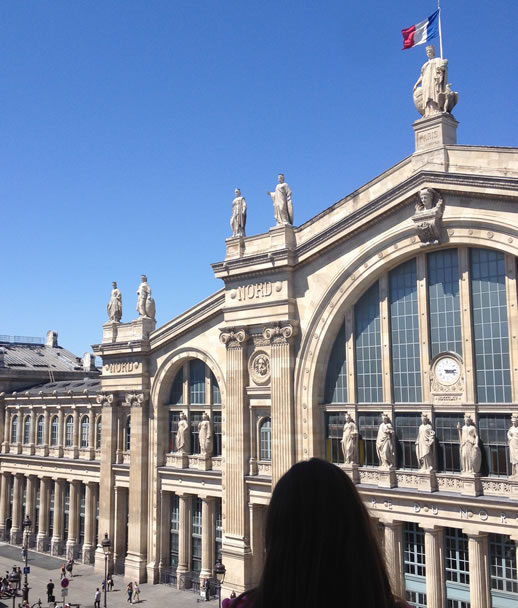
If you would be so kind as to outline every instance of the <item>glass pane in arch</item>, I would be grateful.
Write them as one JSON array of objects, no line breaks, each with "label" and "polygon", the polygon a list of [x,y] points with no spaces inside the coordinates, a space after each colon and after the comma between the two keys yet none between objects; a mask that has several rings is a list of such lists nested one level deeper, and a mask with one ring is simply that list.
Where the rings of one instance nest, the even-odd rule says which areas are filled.
[{"label": "glass pane in arch", "polygon": [[15,443],[17,440],[18,416],[16,415],[15,414],[12,418],[11,423],[11,443]]},{"label": "glass pane in arch", "polygon": [[68,416],[66,420],[65,429],[65,447],[71,447],[73,444],[73,418],[72,416]]},{"label": "glass pane in arch", "polygon": [[428,268],[428,290],[430,337],[430,349],[432,358],[441,352],[450,351],[462,355],[459,283],[458,254],[456,249],[432,252],[427,256]]},{"label": "glass pane in arch", "polygon": [[190,361],[189,369],[190,368],[189,388],[190,402],[192,404],[205,404],[205,364],[200,359],[194,359]]},{"label": "glass pane in arch", "polygon": [[174,379],[171,390],[170,399],[170,403],[174,405],[178,405],[183,404],[183,369],[181,368],[177,373]]},{"label": "glass pane in arch", "polygon": [[51,433],[50,442],[51,446],[56,446],[58,441],[58,416],[54,416],[51,421]]},{"label": "glass pane in arch", "polygon": [[485,249],[471,249],[471,272],[472,316],[476,377],[477,399],[479,403],[511,402],[510,362],[509,351],[504,253]]},{"label": "glass pane in arch", "polygon": [[417,285],[416,260],[412,259],[391,271],[389,277],[390,314],[391,336],[392,364],[393,395],[395,403],[413,403],[421,401],[421,381],[420,358],[419,327],[417,297]]},{"label": "glass pane in arch", "polygon": [[325,388],[325,403],[347,403],[347,384],[346,361],[345,326],[345,321],[341,327],[336,338],[330,354],[326,375]]},{"label": "glass pane in arch", "polygon": [[101,447],[102,426],[102,416],[99,416],[97,420],[96,429],[96,449],[100,449]]},{"label": "glass pane in arch", "polygon": [[210,374],[212,393],[212,404],[217,405],[221,405],[221,393],[216,379],[212,371],[211,370]]},{"label": "glass pane in arch", "polygon": [[89,429],[89,420],[88,416],[83,416],[82,420],[81,421],[81,429],[80,448],[84,448],[88,447]]},{"label": "glass pane in arch", "polygon": [[30,415],[29,415],[25,417],[24,424],[24,430],[23,443],[25,444],[29,444],[30,442],[31,417]]},{"label": "glass pane in arch", "polygon": [[43,443],[44,429],[44,416],[40,415],[38,418],[37,425],[37,435],[36,442],[37,440],[37,445],[42,445]]},{"label": "glass pane in arch", "polygon": [[262,421],[259,431],[260,443],[260,450],[259,459],[265,461],[271,461],[271,418],[267,418]]},{"label": "glass pane in arch", "polygon": [[382,387],[380,316],[379,307],[379,284],[375,283],[357,302],[354,309],[355,321],[356,384],[358,403],[380,402],[383,400]]}]

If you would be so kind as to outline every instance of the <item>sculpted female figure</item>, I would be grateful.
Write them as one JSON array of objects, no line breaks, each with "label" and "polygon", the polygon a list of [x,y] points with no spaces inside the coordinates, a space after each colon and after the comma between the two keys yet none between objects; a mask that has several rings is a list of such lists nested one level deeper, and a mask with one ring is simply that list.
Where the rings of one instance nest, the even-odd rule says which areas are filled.
[{"label": "sculpted female figure", "polygon": [[232,215],[230,221],[233,237],[245,237],[246,215],[247,204],[245,199],[241,194],[240,188],[235,188],[235,197],[232,203]]},{"label": "sculpted female figure", "polygon": [[276,226],[288,225],[292,225],[294,216],[293,216],[292,193],[288,185],[284,180],[284,174],[278,174],[278,182],[274,192],[267,192],[267,194],[271,196],[273,203]]},{"label": "sculpted female figure", "polygon": [[190,450],[190,432],[188,423],[186,415],[182,412],[180,415],[176,437],[176,445],[177,451],[186,454],[188,454]]},{"label": "sculpted female figure", "polygon": [[384,413],[383,420],[379,427],[376,443],[376,448],[380,466],[384,468],[389,468],[395,465],[395,457],[393,441],[394,430],[390,422],[388,415]]},{"label": "sculpted female figure", "polygon": [[421,108],[424,116],[428,116],[439,113],[443,110],[446,89],[448,68],[448,60],[435,57],[435,49],[433,45],[430,45],[425,48],[428,60],[422,67],[420,76],[414,86],[414,94],[419,85],[421,85],[420,91],[422,95],[421,102]]},{"label": "sculpted female figure", "polygon": [[120,322],[122,315],[122,296],[120,291],[117,287],[117,282],[113,281],[112,284],[112,289],[110,301],[107,306],[107,310],[110,322]]},{"label": "sculpted female figure", "polygon": [[428,471],[433,469],[434,463],[433,455],[435,451],[433,451],[435,439],[435,433],[431,426],[430,421],[427,415],[423,413],[421,418],[422,422],[418,431],[418,436],[415,443],[416,445],[416,454],[422,470]]},{"label": "sculpted female figure", "polygon": [[346,413],[345,418],[345,423],[343,429],[343,434],[341,442],[344,459],[345,464],[357,464],[357,443],[358,433],[356,425],[349,413]]},{"label": "sculpted female figure", "polygon": [[510,457],[510,461],[512,466],[512,478],[518,479],[518,414],[513,414],[511,419],[512,425],[508,432],[508,441]]},{"label": "sculpted female figure", "polygon": [[198,425],[199,438],[200,448],[200,452],[202,455],[209,456],[211,455],[213,450],[212,433],[210,419],[207,413],[203,413],[202,420]]},{"label": "sculpted female figure", "polygon": [[461,468],[462,473],[478,473],[481,465],[481,452],[479,446],[479,439],[477,431],[470,414],[464,415],[464,426],[461,427],[460,422],[457,426],[459,435]]}]

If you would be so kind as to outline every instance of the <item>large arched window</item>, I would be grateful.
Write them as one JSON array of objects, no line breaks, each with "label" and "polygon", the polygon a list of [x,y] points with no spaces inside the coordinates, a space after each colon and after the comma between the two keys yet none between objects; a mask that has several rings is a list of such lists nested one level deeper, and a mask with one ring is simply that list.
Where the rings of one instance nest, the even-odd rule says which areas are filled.
[{"label": "large arched window", "polygon": [[203,413],[207,412],[210,418],[213,432],[213,456],[220,456],[222,447],[221,436],[221,392],[216,378],[208,366],[202,361],[198,359],[190,359],[183,364],[176,374],[172,383],[169,401],[168,451],[173,452],[177,451],[176,438],[181,411],[187,415],[191,431],[190,443],[191,453],[199,453],[200,449],[198,434],[198,426],[202,419]]},{"label": "large arched window", "polygon": [[73,428],[74,426],[73,421],[73,417],[74,416],[70,415],[66,418],[65,425],[65,447],[72,447],[73,445]]},{"label": "large arched window", "polygon": [[89,417],[86,415],[81,418],[80,433],[80,448],[87,448],[89,443]]},{"label": "large arched window", "polygon": [[97,417],[96,430],[96,440],[95,444],[97,450],[101,448],[102,426],[102,416]]},{"label": "large arched window", "polygon": [[269,417],[262,420],[259,427],[259,459],[262,461],[271,461],[271,420]]},{"label": "large arched window", "polygon": [[26,445],[30,443],[31,420],[31,416],[27,415],[24,420],[23,435],[23,443]]},{"label": "large arched window", "polygon": [[11,420],[11,443],[16,443],[17,439],[18,421],[18,415],[14,415]]},{"label": "large arched window", "polygon": [[126,451],[130,451],[131,443],[131,417],[132,416],[128,415],[126,420],[124,436],[124,450]]},{"label": "large arched window", "polygon": [[[423,252],[380,275],[343,314],[342,325],[335,336],[327,366],[323,390],[325,416],[326,448],[321,448],[333,462],[341,462],[340,440],[343,429],[342,416],[347,411],[354,414],[358,426],[360,464],[378,466],[375,442],[384,402],[392,407],[398,468],[418,469],[415,446],[422,410],[435,411],[432,422],[436,433],[436,466],[439,471],[460,472],[457,423],[462,421],[467,403],[491,404],[510,403],[512,398],[509,332],[511,311],[507,289],[516,267],[516,261],[495,250],[463,247]],[[491,415],[481,412],[476,421],[483,450],[482,474],[509,475],[506,430],[509,422],[498,413]],[[451,361],[453,357],[454,365],[441,380],[434,369],[438,361]],[[352,318],[350,330],[345,331],[343,323],[346,315]]]},{"label": "large arched window", "polygon": [[57,415],[56,415],[51,418],[50,436],[50,445],[53,446],[57,446],[58,444],[58,438],[59,432],[58,434],[59,424],[59,419]]},{"label": "large arched window", "polygon": [[40,415],[37,420],[36,439],[37,446],[38,445],[42,445],[44,442],[44,416]]}]

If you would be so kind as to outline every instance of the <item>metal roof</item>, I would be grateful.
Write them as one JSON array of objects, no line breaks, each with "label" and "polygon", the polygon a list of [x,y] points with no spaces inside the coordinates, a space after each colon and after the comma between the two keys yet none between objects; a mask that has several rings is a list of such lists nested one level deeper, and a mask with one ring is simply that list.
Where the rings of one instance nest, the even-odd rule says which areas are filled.
[{"label": "metal roof", "polygon": [[36,370],[40,372],[46,370],[70,372],[71,371],[82,371],[83,369],[81,358],[77,357],[72,353],[61,347],[52,347],[40,344],[30,344],[10,343],[0,342],[0,347],[4,352],[4,366],[11,369],[32,370]]},{"label": "metal roof", "polygon": [[44,394],[57,394],[80,393],[84,394],[89,393],[98,393],[101,389],[101,380],[98,378],[84,378],[81,380],[69,380],[45,383],[26,390],[17,392],[17,395],[22,396],[27,394],[30,395],[38,395],[40,392]]}]

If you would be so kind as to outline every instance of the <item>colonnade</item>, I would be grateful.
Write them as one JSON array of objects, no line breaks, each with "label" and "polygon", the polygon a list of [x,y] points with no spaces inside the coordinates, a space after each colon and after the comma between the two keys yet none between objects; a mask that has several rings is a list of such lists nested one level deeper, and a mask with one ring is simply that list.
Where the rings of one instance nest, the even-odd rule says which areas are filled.
[{"label": "colonnade", "polygon": [[[98,483],[93,481],[82,482],[78,480],[69,481],[68,529],[65,534],[65,488],[68,480],[62,477],[54,478],[47,476],[26,475],[20,472],[3,472],[1,476],[0,499],[0,538],[4,538],[14,544],[21,544],[23,539],[23,520],[26,514],[32,522],[29,545],[41,552],[49,552],[53,555],[76,559],[80,559],[85,563],[92,563],[98,536],[97,514],[98,496]],[[84,525],[81,538],[80,521],[82,485],[84,485]],[[25,504],[22,503],[25,493]]]},{"label": "colonnade", "polygon": [[[489,565],[490,561],[489,548],[489,533],[478,530],[473,526],[469,526],[461,530],[468,538],[469,588],[469,600],[471,608],[487,608],[491,607],[490,592],[490,576]],[[446,605],[445,596],[444,541],[445,528],[434,524],[419,523],[419,527],[424,531],[424,539],[427,607],[432,608],[441,608]],[[405,598],[404,529],[404,522],[379,518],[380,541],[384,549],[385,560],[394,592],[400,597]],[[514,539],[515,551],[518,544],[518,539]]]}]

